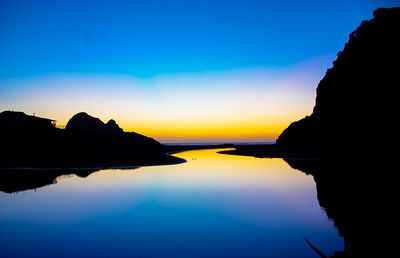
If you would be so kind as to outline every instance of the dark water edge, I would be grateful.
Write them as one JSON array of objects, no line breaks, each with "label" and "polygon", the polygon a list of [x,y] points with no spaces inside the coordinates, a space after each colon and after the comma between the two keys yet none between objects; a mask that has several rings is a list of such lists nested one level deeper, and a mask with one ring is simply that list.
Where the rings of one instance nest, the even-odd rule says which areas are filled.
[{"label": "dark water edge", "polygon": [[35,190],[38,188],[57,183],[57,177],[64,175],[69,175],[74,174],[81,177],[86,177],[91,174],[99,170],[87,169],[80,169],[76,170],[70,169],[35,169],[29,168],[23,169],[0,169],[0,191],[7,193],[17,193],[22,191],[31,190]]},{"label": "dark water edge", "polygon": [[16,167],[0,168],[0,191],[7,193],[12,193],[36,189],[48,185],[57,183],[57,177],[64,175],[76,175],[83,178],[88,176],[91,174],[104,169],[134,169],[145,166],[172,165],[178,164],[186,162],[186,160],[166,154],[161,157],[156,158],[153,160],[138,160],[103,162],[79,163],[83,167],[50,167],[40,163],[38,167]]},{"label": "dark water edge", "polygon": [[235,149],[231,150],[220,151],[219,154],[226,154],[246,156],[250,156],[260,158],[288,158],[303,159],[334,160],[338,160],[338,156],[336,154],[325,149],[324,150],[315,148],[307,147],[292,147],[283,146],[272,143],[268,144],[260,144],[254,145],[250,144],[244,145],[234,145]]}]

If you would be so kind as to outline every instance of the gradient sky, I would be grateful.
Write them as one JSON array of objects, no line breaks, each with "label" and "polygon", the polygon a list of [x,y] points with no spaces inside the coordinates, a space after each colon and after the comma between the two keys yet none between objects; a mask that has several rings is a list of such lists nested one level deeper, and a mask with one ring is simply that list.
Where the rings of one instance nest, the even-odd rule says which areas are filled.
[{"label": "gradient sky", "polygon": [[335,58],[337,52],[343,48],[348,36],[363,20],[372,18],[372,13],[375,8],[398,6],[400,1],[339,0],[329,1],[314,0],[292,1],[213,0],[161,1],[78,1],[0,0],[0,111],[13,109],[56,119],[60,125],[65,125],[70,117],[77,112],[84,111],[107,122],[111,118],[115,119],[124,130],[138,132],[165,142],[196,141],[273,141],[288,124],[312,112],[316,86]]}]

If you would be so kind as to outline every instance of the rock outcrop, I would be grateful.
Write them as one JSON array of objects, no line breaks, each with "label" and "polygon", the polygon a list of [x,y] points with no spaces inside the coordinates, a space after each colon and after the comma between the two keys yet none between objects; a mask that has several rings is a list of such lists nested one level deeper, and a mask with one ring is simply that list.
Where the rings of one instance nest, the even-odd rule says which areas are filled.
[{"label": "rock outcrop", "polygon": [[113,119],[112,119],[105,124],[98,118],[93,117],[84,112],[80,112],[73,116],[68,122],[65,129],[67,131],[84,132],[88,133],[101,134],[118,134],[124,132]]}]

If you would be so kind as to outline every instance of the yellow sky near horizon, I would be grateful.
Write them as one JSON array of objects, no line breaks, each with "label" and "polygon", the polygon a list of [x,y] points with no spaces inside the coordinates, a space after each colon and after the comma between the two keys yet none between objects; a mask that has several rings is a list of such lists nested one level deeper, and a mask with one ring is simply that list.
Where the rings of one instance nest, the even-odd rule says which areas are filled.
[{"label": "yellow sky near horizon", "polygon": [[120,75],[60,74],[44,77],[8,81],[8,88],[13,88],[13,92],[1,92],[0,110],[8,110],[12,109],[57,120],[57,125],[65,125],[72,116],[79,112],[85,112],[92,116],[100,118],[105,123],[110,119],[114,119],[124,131],[133,131],[156,139],[162,142],[201,142],[274,141],[291,122],[298,120],[311,113],[315,99],[315,89],[324,70],[320,63],[313,60],[284,69],[268,68],[244,69],[233,71],[214,72],[191,74],[180,74],[164,75],[148,79],[141,79]]}]

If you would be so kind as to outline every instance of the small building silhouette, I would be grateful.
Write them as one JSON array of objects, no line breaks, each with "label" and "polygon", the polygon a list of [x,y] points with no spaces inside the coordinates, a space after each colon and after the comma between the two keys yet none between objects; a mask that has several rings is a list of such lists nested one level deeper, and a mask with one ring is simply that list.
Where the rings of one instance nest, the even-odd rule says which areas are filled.
[{"label": "small building silhouette", "polygon": [[28,131],[35,132],[46,131],[54,129],[56,125],[56,120],[44,118],[28,115],[22,112],[9,111],[5,111],[0,113],[0,126],[1,130],[9,130]]}]

